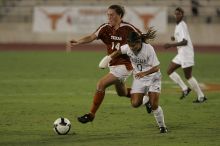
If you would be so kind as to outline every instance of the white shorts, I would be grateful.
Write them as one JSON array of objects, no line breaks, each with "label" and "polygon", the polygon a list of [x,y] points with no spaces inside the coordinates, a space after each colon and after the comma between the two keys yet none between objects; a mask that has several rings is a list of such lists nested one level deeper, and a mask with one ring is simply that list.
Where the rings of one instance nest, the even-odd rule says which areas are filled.
[{"label": "white shorts", "polygon": [[110,72],[112,74],[120,80],[123,81],[125,81],[129,75],[130,76],[132,74],[132,70],[127,70],[126,66],[124,65],[119,65],[115,66],[109,66]]},{"label": "white shorts", "polygon": [[153,76],[149,76],[149,77],[147,76],[143,78],[139,79],[136,79],[135,76],[133,80],[131,94],[136,93],[140,93],[155,92],[160,93],[161,91],[161,73],[159,72],[156,73],[155,72]]},{"label": "white shorts", "polygon": [[185,68],[190,67],[194,65],[194,59],[193,58],[189,59],[182,59],[178,53],[173,59],[172,62],[175,62],[173,63],[181,65],[182,68]]}]

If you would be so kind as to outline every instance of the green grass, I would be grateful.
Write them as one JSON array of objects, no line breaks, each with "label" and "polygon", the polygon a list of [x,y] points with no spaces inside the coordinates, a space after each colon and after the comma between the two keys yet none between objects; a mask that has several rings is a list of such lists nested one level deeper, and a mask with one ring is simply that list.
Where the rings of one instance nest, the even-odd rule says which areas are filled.
[{"label": "green grass", "polygon": [[[105,99],[96,116],[95,121],[91,124],[82,125],[76,121],[76,117],[89,111],[93,94],[96,88],[96,83],[101,76],[109,71],[98,69],[97,65],[100,59],[104,56],[104,52],[73,52],[69,53],[61,52],[0,52],[0,59],[0,145],[5,146],[24,146],[24,145],[37,146],[53,145],[75,146],[99,146],[103,145],[108,146],[132,146],[136,145],[163,146],[215,146],[220,145],[220,128],[219,124],[220,118],[219,110],[220,104],[219,91],[205,92],[209,99],[207,103],[196,105],[192,103],[196,96],[195,93],[190,94],[187,98],[181,101],[178,99],[179,93],[176,85],[171,82],[166,74],[166,69],[170,61],[175,54],[173,53],[159,53],[158,56],[160,60],[164,83],[160,99],[160,103],[164,111],[166,123],[169,129],[169,133],[165,134],[160,134],[155,121],[153,115],[146,114],[144,107],[135,109],[131,107],[128,99],[107,92]],[[220,63],[219,54],[204,54],[196,53],[196,65],[193,70],[193,74],[197,78],[199,82],[208,83],[220,83],[219,69]],[[54,120],[61,116],[67,117],[72,122],[72,128],[69,134],[64,136],[60,136],[55,134],[52,128]],[[131,84],[131,79],[126,83]],[[182,76],[182,70],[178,71]],[[107,91],[115,89],[111,87]]]}]

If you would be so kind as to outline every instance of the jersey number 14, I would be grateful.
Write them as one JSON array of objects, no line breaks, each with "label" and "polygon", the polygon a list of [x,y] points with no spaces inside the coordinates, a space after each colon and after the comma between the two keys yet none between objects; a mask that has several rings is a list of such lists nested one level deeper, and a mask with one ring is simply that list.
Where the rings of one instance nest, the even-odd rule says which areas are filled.
[{"label": "jersey number 14", "polygon": [[111,47],[112,51],[115,47],[118,51],[120,48],[120,43],[118,43],[112,42],[112,49]]}]

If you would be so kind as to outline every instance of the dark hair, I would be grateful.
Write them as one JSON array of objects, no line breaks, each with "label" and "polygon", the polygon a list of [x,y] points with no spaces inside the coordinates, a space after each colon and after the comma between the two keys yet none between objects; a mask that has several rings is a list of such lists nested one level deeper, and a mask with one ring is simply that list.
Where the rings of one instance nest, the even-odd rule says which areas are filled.
[{"label": "dark hair", "polygon": [[110,5],[108,9],[112,9],[115,10],[116,14],[117,13],[122,19],[125,13],[125,10],[123,6],[117,5],[111,5],[111,7]]},{"label": "dark hair", "polygon": [[178,7],[174,10],[177,11],[178,11],[182,13],[182,15],[184,15],[184,11],[181,7]]},{"label": "dark hair", "polygon": [[129,42],[132,43],[136,42],[137,41],[141,40],[141,37],[137,32],[133,31],[129,33],[127,39],[128,44]]},{"label": "dark hair", "polygon": [[149,40],[151,40],[155,39],[156,35],[156,30],[153,29],[153,27],[150,27],[147,33],[143,34],[139,34],[139,33],[134,31],[129,33],[127,39],[127,41],[131,43],[135,43],[136,41],[141,40],[143,42],[148,43]]}]

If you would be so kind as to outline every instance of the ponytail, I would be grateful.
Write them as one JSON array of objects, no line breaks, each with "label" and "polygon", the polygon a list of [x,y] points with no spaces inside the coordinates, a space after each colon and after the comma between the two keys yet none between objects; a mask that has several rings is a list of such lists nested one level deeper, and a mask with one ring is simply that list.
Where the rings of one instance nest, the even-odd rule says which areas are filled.
[{"label": "ponytail", "polygon": [[129,33],[127,38],[127,42],[130,43],[134,43],[139,40],[140,41],[141,39],[141,42],[148,43],[150,42],[148,41],[155,39],[156,35],[156,30],[153,29],[153,27],[150,27],[147,33],[143,34],[141,34],[135,31]]},{"label": "ponytail", "polygon": [[148,33],[142,34],[141,33],[141,38],[142,42],[149,43],[149,41],[154,40],[156,37],[156,30],[152,28],[154,27],[150,27],[148,31],[146,32]]}]

